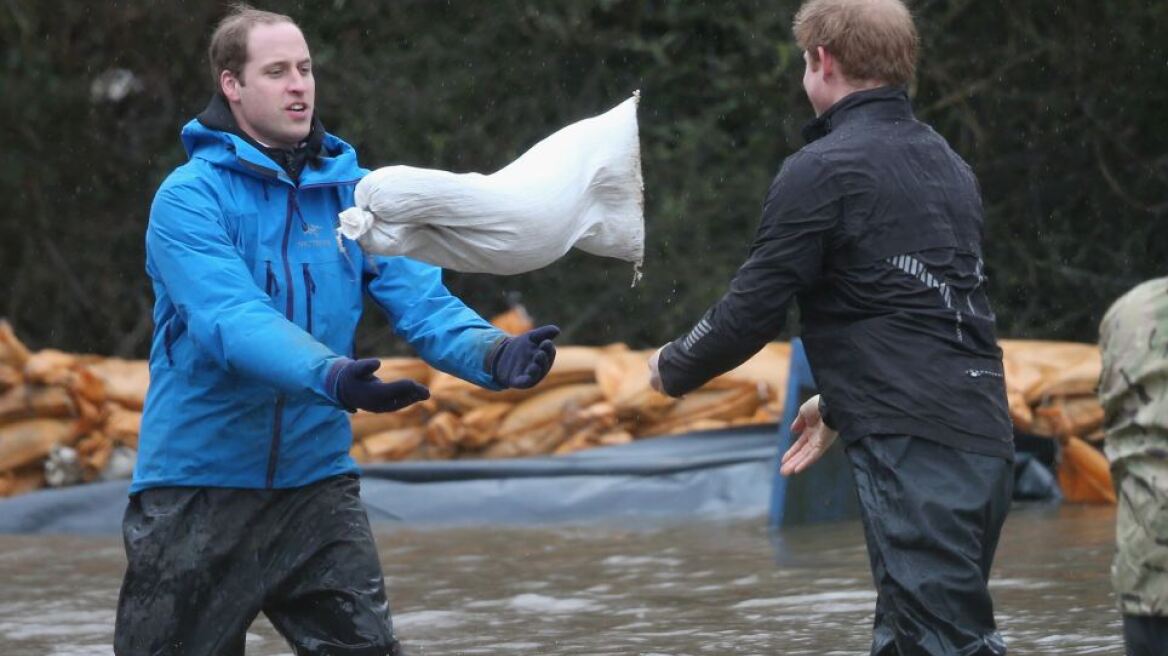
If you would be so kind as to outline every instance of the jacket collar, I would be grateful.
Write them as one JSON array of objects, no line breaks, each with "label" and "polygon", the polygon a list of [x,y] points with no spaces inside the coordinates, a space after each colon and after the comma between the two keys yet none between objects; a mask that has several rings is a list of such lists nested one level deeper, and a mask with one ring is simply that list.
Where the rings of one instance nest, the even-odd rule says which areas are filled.
[{"label": "jacket collar", "polygon": [[[319,119],[314,116],[308,138],[293,151],[264,147],[239,128],[224,98],[216,93],[204,111],[185,125],[182,131],[182,140],[189,157],[203,159],[215,164],[272,180],[280,180],[293,184],[311,184],[327,184],[357,180],[364,172],[358,166],[355,151],[349,144],[325,131]],[[288,166],[299,159],[300,167]]]},{"label": "jacket collar", "polygon": [[914,119],[906,89],[898,86],[884,86],[851,93],[838,101],[820,116],[806,124],[802,129],[802,136],[808,144],[825,136],[841,125],[862,118],[881,121]]}]

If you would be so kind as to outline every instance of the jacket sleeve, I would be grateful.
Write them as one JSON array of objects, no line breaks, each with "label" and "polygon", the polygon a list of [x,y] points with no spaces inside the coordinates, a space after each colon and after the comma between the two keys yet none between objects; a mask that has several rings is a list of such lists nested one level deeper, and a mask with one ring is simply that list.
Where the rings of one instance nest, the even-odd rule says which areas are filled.
[{"label": "jacket sleeve", "polygon": [[310,392],[334,404],[335,376],[344,360],[273,308],[266,294],[259,288],[223,225],[219,202],[198,179],[165,183],[153,201],[146,238],[147,262],[151,275],[162,284],[198,348],[226,370],[257,380],[286,393]]},{"label": "jacket sleeve", "polygon": [[823,162],[816,155],[801,151],[787,159],[770,188],[763,207],[762,218],[747,259],[732,279],[729,290],[704,315],[688,334],[666,345],[660,355],[658,364],[664,390],[670,395],[679,396],[699,387],[709,380],[743,363],[779,334],[784,325],[790,300],[820,278],[830,231],[839,223],[841,197],[838,181],[831,178]]},{"label": "jacket sleeve", "polygon": [[425,361],[436,368],[488,389],[502,390],[486,367],[486,358],[493,345],[506,335],[449,292],[442,282],[442,269],[402,256],[367,256],[373,273],[367,277],[367,291],[387,315],[396,333],[404,338]]}]

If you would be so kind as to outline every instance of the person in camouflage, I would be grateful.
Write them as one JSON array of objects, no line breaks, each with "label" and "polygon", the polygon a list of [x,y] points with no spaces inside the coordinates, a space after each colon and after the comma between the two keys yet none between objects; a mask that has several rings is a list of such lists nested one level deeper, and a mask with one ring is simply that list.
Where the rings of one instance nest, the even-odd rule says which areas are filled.
[{"label": "person in camouflage", "polygon": [[1117,551],[1111,573],[1119,607],[1124,616],[1124,634],[1128,656],[1137,656],[1168,653],[1168,277],[1146,281],[1119,298],[1106,313],[1099,329],[1103,368],[1098,393],[1105,412],[1106,447],[1118,499],[1117,524]]}]

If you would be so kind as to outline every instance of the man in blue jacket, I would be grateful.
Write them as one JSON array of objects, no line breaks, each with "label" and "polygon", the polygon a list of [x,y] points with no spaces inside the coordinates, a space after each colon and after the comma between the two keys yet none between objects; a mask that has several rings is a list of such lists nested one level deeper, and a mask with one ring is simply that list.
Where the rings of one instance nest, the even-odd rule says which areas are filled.
[{"label": "man in blue jacket", "polygon": [[209,58],[217,92],[206,110],[181,130],[189,160],[166,179],[154,198],[147,233],[147,267],[156,296],[149,390],[142,419],[139,456],[123,527],[128,564],[118,605],[114,651],[119,654],[242,654],[246,629],[262,611],[299,654],[400,654],[392,628],[381,568],[368,520],[359,498],[358,468],[349,455],[352,437],[347,411],[390,412],[429,397],[427,388],[411,380],[383,383],[374,377],[377,359],[350,359],[365,292],[381,306],[396,329],[430,365],[490,389],[533,386],[546,374],[554,358],[554,325],[509,338],[451,295],[441,282],[441,270],[406,258],[365,256],[355,244],[334,237],[338,212],[352,206],[354,186],[365,173],[350,145],[325,131],[314,113],[315,90],[310,52],[300,29],[286,16],[239,6],[221,21],[211,39]]},{"label": "man in blue jacket", "polygon": [[1001,357],[983,276],[981,198],[973,171],[933,129],[915,118],[905,87],[914,74],[918,39],[911,15],[901,0],[807,0],[797,14],[793,31],[805,57],[804,88],[817,116],[802,131],[808,145],[786,159],[768,192],[751,252],[723,295],[688,333],[662,348],[650,362],[653,385],[671,395],[682,395],[746,360],[781,332],[791,300],[799,304],[805,349],[822,396],[805,404],[792,430],[801,434],[783,459],[782,474],[798,473],[820,457],[838,435],[843,439],[857,486],[873,576],[878,592],[871,655],[999,655],[1007,652],[997,629],[987,584],[998,538],[1011,501],[1013,446]]}]

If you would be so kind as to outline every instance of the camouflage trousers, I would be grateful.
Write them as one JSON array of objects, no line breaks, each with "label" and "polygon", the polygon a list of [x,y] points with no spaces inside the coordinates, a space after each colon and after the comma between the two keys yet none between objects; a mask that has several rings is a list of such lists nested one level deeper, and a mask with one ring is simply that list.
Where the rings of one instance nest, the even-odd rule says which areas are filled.
[{"label": "camouflage trousers", "polygon": [[1118,497],[1117,524],[1117,553],[1112,566],[1113,583],[1121,612],[1130,615],[1168,615],[1168,453],[1131,455],[1112,464],[1112,470]]}]

